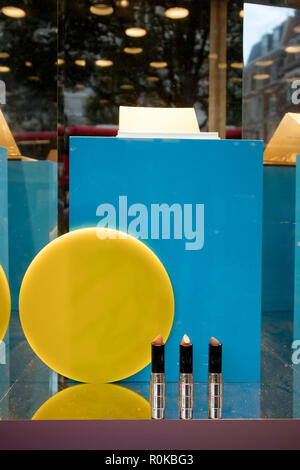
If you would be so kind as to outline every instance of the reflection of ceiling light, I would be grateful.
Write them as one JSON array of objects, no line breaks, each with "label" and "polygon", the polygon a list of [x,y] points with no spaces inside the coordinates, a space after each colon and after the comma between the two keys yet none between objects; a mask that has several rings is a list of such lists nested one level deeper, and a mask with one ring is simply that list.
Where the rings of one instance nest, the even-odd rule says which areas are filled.
[{"label": "reflection of ceiling light", "polygon": [[169,65],[168,64],[167,62],[151,62],[150,65],[151,67],[156,68],[165,68]]},{"label": "reflection of ceiling light", "polygon": [[299,33],[300,33],[300,25],[299,25],[295,27],[294,28],[294,32]]},{"label": "reflection of ceiling light", "polygon": [[123,7],[125,8],[129,6],[129,1],[127,0],[119,0],[117,3],[118,6]]},{"label": "reflection of ceiling light", "polygon": [[125,30],[125,34],[130,37],[139,38],[144,37],[147,33],[147,31],[145,29],[136,27],[131,27],[133,28],[128,28]]},{"label": "reflection of ceiling light", "polygon": [[1,9],[2,13],[7,16],[13,18],[22,18],[26,16],[26,12],[23,10],[22,9],[11,6],[6,6]]},{"label": "reflection of ceiling light", "polygon": [[160,81],[160,78],[155,76],[148,76],[147,79],[147,81],[152,82],[156,82]]},{"label": "reflection of ceiling light", "polygon": [[269,74],[255,74],[257,75],[253,75],[253,78],[256,80],[265,80],[271,77],[270,76]]},{"label": "reflection of ceiling light", "polygon": [[216,60],[218,58],[218,54],[214,53],[210,53],[209,55],[209,59]]},{"label": "reflection of ceiling light", "polygon": [[5,73],[10,72],[11,69],[9,67],[5,66],[0,66],[0,72]]},{"label": "reflection of ceiling light", "polygon": [[168,18],[173,19],[181,19],[186,18],[189,14],[189,10],[185,8],[179,7],[174,7],[165,11],[165,14]]},{"label": "reflection of ceiling light", "polygon": [[84,85],[80,84],[76,84],[76,88],[79,89],[83,89],[86,87]]},{"label": "reflection of ceiling light", "polygon": [[99,3],[100,4],[96,4],[90,7],[90,12],[93,14],[100,16],[108,16],[112,14],[113,14],[114,10],[113,7],[108,5]]},{"label": "reflection of ceiling light", "polygon": [[132,90],[134,87],[132,85],[128,84],[122,84],[120,87],[120,89],[127,90]]},{"label": "reflection of ceiling light", "polygon": [[289,53],[299,53],[300,51],[300,46],[294,45],[296,46],[290,46],[285,49],[286,52]]},{"label": "reflection of ceiling light", "polygon": [[6,52],[0,52],[0,58],[8,58],[11,56]]},{"label": "reflection of ceiling light", "polygon": [[242,63],[235,62],[237,63],[231,63],[231,67],[237,69],[242,69],[243,67],[243,63],[241,62]]},{"label": "reflection of ceiling light", "polygon": [[113,65],[113,61],[109,60],[105,60],[101,59],[95,62],[97,66],[102,67],[109,67]]},{"label": "reflection of ceiling light", "polygon": [[286,81],[289,83],[291,83],[295,81],[299,81],[300,79],[300,77],[289,77],[291,78],[287,78]]},{"label": "reflection of ceiling light", "polygon": [[143,52],[143,49],[142,48],[126,47],[125,46],[124,51],[125,53],[130,54],[139,54]]},{"label": "reflection of ceiling light", "polygon": [[86,65],[86,60],[82,59],[77,59],[79,60],[75,60],[75,64],[80,67],[85,67]]},{"label": "reflection of ceiling light", "polygon": [[264,61],[257,61],[255,65],[258,66],[262,67],[266,67],[271,65],[275,62],[271,60],[266,60]]},{"label": "reflection of ceiling light", "polygon": [[218,68],[220,69],[224,69],[222,70],[227,69],[227,64],[223,63],[219,63],[221,64],[218,64]]},{"label": "reflection of ceiling light", "polygon": [[235,83],[240,83],[244,80],[240,77],[232,77],[231,79],[230,77],[230,82]]},{"label": "reflection of ceiling light", "polygon": [[108,104],[110,101],[107,99],[100,99],[99,102],[101,104]]},{"label": "reflection of ceiling light", "polygon": [[33,64],[29,61],[26,61],[25,64],[26,67],[32,67]]},{"label": "reflection of ceiling light", "polygon": [[64,59],[59,58],[56,63],[58,66],[65,64],[64,63]]},{"label": "reflection of ceiling light", "polygon": [[26,78],[30,81],[38,81],[41,79],[37,76],[29,76]]},{"label": "reflection of ceiling light", "polygon": [[239,16],[242,18],[244,18],[244,10],[242,10],[239,12]]}]

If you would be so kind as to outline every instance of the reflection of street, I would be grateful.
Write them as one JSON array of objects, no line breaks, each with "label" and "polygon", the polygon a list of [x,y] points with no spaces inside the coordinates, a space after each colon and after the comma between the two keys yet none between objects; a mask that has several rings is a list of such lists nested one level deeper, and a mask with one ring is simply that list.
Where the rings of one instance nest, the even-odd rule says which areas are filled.
[{"label": "reflection of street", "polygon": [[[283,16],[283,21],[269,32],[267,28],[271,18],[266,16],[266,32],[259,41],[253,44],[244,72],[244,89],[243,114],[244,138],[265,140],[266,145],[274,133],[285,113],[290,112],[299,112],[299,106],[293,103],[292,97],[295,92],[293,85],[294,81],[300,79],[300,12],[292,9],[289,17]],[[269,7],[271,16],[273,10],[281,12],[279,7]],[[254,21],[250,16],[248,20],[246,8],[244,21]],[[244,27],[249,31],[251,26],[249,23]]]},{"label": "reflection of street", "polygon": [[32,420],[130,420],[145,420],[150,419],[151,415],[150,410],[150,404],[140,395],[128,389],[118,385],[104,384],[83,384],[70,387],[55,395],[45,402],[35,414]]}]

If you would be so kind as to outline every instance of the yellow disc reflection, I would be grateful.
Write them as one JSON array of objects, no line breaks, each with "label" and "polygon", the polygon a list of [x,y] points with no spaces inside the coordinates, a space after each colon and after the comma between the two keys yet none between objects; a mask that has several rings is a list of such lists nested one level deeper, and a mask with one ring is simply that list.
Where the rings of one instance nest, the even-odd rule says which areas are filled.
[{"label": "yellow disc reflection", "polygon": [[82,384],[66,389],[52,397],[46,402],[41,407],[35,414],[32,419],[35,420],[147,420],[151,418],[150,403],[138,394],[121,386],[108,384]]},{"label": "yellow disc reflection", "polygon": [[9,323],[11,307],[10,291],[7,279],[3,270],[0,265],[0,342],[2,341],[6,333]]}]

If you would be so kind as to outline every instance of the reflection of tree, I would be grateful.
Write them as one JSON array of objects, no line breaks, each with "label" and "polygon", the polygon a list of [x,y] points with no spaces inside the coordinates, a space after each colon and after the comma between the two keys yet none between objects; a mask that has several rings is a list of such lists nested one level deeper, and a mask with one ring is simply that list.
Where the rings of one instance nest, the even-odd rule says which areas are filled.
[{"label": "reflection of tree", "polygon": [[[73,0],[67,0],[65,34],[65,87],[74,89],[79,85],[91,88],[92,93],[87,101],[85,112],[91,123],[117,122],[117,109],[119,105],[186,106],[195,106],[199,112],[201,126],[206,125],[207,117],[209,84],[208,79],[209,32],[210,22],[210,0],[185,0],[180,3],[191,11],[186,19],[174,21],[167,18],[164,14],[166,3],[161,0],[131,0],[129,8],[115,8],[115,14],[108,17],[100,17],[90,14],[86,2],[78,1],[75,6]],[[229,19],[229,36],[228,43],[231,59],[241,60],[242,22],[238,16],[242,2],[232,2],[236,9]],[[130,38],[125,35],[125,28],[138,24],[149,32],[144,38]],[[96,67],[95,62],[99,58],[113,60],[114,66],[107,68]],[[124,53],[124,47],[142,47],[142,54],[132,55]],[[168,68],[156,69],[149,66],[152,61],[164,61],[168,63]],[[77,58],[86,60],[86,67],[77,67],[74,62]],[[235,90],[242,87],[236,83],[231,86],[230,97],[235,96]],[[132,90],[124,90],[120,88],[123,84],[131,86]],[[148,76],[155,77],[156,81],[148,81]],[[241,93],[237,93],[238,99],[241,100]],[[234,39],[233,45],[230,38]]]},{"label": "reflection of tree", "polygon": [[[107,123],[117,123],[118,105],[196,106],[202,128],[207,120],[209,82],[208,75],[210,0],[182,0],[181,4],[191,11],[187,19],[175,21],[166,18],[164,14],[166,6],[174,6],[174,2],[166,2],[162,0],[129,0],[130,7],[120,8],[114,1],[115,13],[108,17],[95,16],[89,12],[90,0],[59,0],[63,13],[60,26],[60,48],[66,65],[60,67],[60,78],[66,89],[77,90],[79,85],[92,89],[84,110],[90,124]],[[1,43],[0,52],[5,50],[11,55],[8,59],[0,58],[0,65],[8,65],[13,72],[6,74],[0,74],[0,78],[5,80],[9,94],[4,109],[14,130],[48,130],[56,128],[56,96],[57,22],[57,0],[23,0],[19,2],[28,14],[21,20],[10,19],[0,13],[0,31]],[[243,2],[239,0],[229,1],[228,40],[228,55],[231,61],[242,61],[242,24],[238,14]],[[239,123],[240,95],[241,84],[229,82],[228,93],[229,105],[228,113],[229,123]],[[139,40],[125,36],[125,28],[135,25],[145,27],[149,33]],[[136,55],[125,54],[123,49],[128,46],[143,47],[143,53]],[[114,63],[113,67],[104,68],[95,66],[96,59],[111,59]],[[156,69],[149,66],[151,61],[165,61],[169,66],[164,69]],[[73,62],[77,59],[86,59],[86,67],[79,67]],[[230,76],[241,76],[240,71],[230,69]],[[132,85],[132,90],[122,90],[120,85]],[[147,81],[148,76],[155,77],[160,81]],[[7,0],[0,0],[0,8],[5,4]],[[25,62],[31,62],[33,67],[26,67]],[[28,77],[38,77],[39,80],[29,80]]]},{"label": "reflection of tree", "polygon": [[[26,10],[26,17],[19,20],[13,19],[0,14],[0,22],[1,52],[8,52],[9,58],[0,58],[0,65],[5,65],[11,67],[11,73],[0,74],[0,79],[5,81],[7,89],[7,104],[3,107],[13,131],[24,130],[48,130],[56,128],[56,71],[57,49],[56,44],[57,40],[56,21],[56,0],[23,0],[19,6]],[[1,0],[0,9],[9,2]]]},{"label": "reflection of tree", "polygon": [[[207,89],[209,22],[209,0],[198,1],[192,0],[183,2],[190,10],[189,18],[183,20],[173,21],[164,16],[165,3],[157,0],[131,1],[129,8],[116,8],[116,13],[108,18],[99,17],[90,14],[85,2],[79,2],[75,9],[74,2],[68,0],[67,6],[65,51],[66,67],[66,87],[75,87],[79,83],[92,88],[94,95],[87,104],[87,112],[91,121],[97,122],[105,120],[105,109],[122,104],[156,105],[167,106],[192,106],[196,103],[202,109],[207,109]],[[125,28],[137,24],[147,29],[148,33],[145,37],[132,39],[125,35]],[[110,69],[100,68],[94,65],[97,58],[111,59],[115,63]],[[143,47],[143,53],[134,55],[124,53],[124,47]],[[148,66],[153,61],[164,61],[168,63],[167,69],[155,69]],[[75,58],[83,58],[87,60],[87,65],[84,69],[74,65]],[[127,91],[119,88],[123,84],[132,86],[133,90]],[[158,82],[150,82],[146,79],[150,76],[158,77]],[[100,100],[109,100],[109,105],[101,104]],[[78,31],[82,31],[82,35],[78,35]]]}]

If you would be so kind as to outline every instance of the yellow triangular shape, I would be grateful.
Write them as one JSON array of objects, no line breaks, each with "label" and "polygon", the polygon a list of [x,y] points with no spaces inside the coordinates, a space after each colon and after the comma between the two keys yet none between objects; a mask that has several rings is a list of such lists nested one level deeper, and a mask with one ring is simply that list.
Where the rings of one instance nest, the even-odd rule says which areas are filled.
[{"label": "yellow triangular shape", "polygon": [[0,146],[6,148],[7,148],[8,155],[8,159],[21,158],[21,153],[10,130],[3,114],[1,110],[0,111]]},{"label": "yellow triangular shape", "polygon": [[282,120],[270,141],[264,153],[264,163],[274,165],[296,165],[296,156],[300,154],[300,114],[291,113],[287,113]]}]

